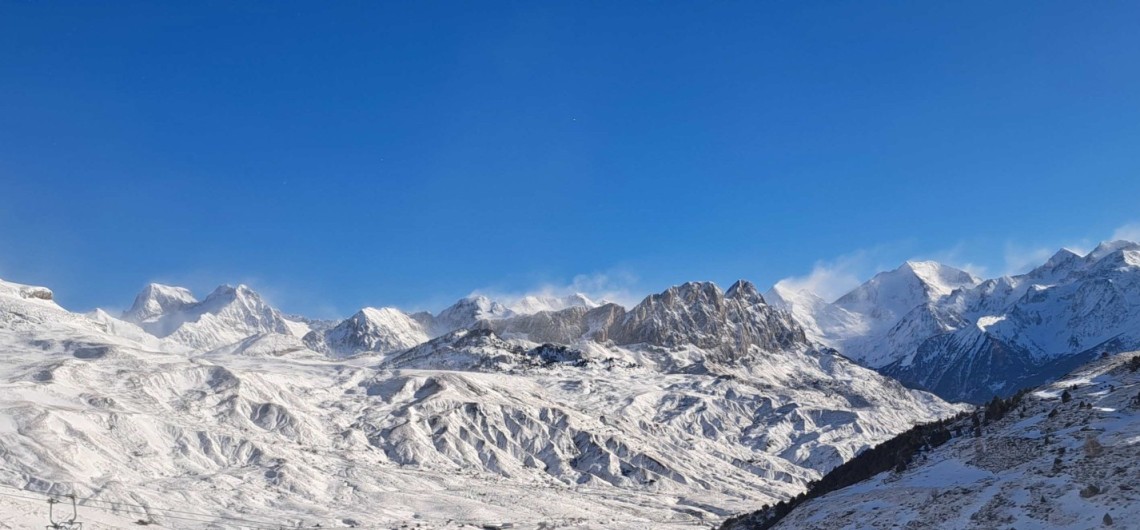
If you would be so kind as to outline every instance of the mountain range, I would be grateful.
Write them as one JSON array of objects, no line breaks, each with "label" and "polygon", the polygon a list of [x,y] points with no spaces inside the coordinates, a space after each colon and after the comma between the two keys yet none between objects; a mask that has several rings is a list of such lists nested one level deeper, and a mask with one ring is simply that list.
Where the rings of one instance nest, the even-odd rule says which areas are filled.
[{"label": "mountain range", "polygon": [[950,401],[981,402],[1053,379],[1104,353],[1116,353],[1140,348],[1140,245],[1126,241],[1104,242],[1083,256],[1063,248],[1043,264],[1024,274],[982,280],[964,271],[933,262],[909,262],[892,271],[883,272],[830,304],[809,292],[795,292],[776,286],[766,295],[773,305],[789,310],[813,340],[841,351],[844,355],[910,385],[929,390]]},{"label": "mountain range", "polygon": [[[650,296],[632,309],[577,297],[563,309],[530,313],[474,296],[434,315],[368,308],[336,324],[284,316],[248,286],[220,287],[201,301],[186,289],[151,284],[119,318],[102,311],[79,315],[61,308],[47,289],[2,281],[0,295],[0,486],[30,493],[80,496],[88,520],[119,528],[136,521],[175,526],[185,505],[203,521],[265,520],[265,513],[285,526],[421,526],[438,528],[511,524],[533,527],[560,521],[583,527],[686,528],[791,496],[832,468],[914,424],[956,414],[964,409],[903,385],[811,342],[790,315],[767,304],[754,286],[740,281],[724,291],[712,283],[686,283]],[[26,514],[11,524],[38,525],[37,504],[0,496],[0,512]]]},{"label": "mountain range", "polygon": [[[1140,245],[1125,241],[1105,242],[1083,256],[1063,248],[1043,264],[1023,274],[983,280],[963,270],[930,261],[908,261],[895,270],[883,272],[830,303],[811,292],[791,290],[779,283],[762,296],[746,281],[728,288],[726,302],[742,297],[750,307],[766,307],[757,317],[765,330],[777,329],[773,308],[789,313],[808,340],[914,387],[928,390],[947,400],[980,403],[1054,378],[1105,352],[1111,353],[1140,348]],[[339,358],[369,352],[387,354],[414,347],[451,331],[486,326],[501,335],[536,342],[571,344],[586,338],[621,345],[658,342],[673,344],[683,340],[730,355],[744,344],[739,340],[717,343],[733,334],[726,328],[713,329],[708,336],[694,336],[694,323],[709,323],[710,314],[691,314],[675,302],[680,296],[717,311],[741,311],[730,304],[722,308],[708,284],[689,283],[652,296],[630,310],[608,302],[594,302],[582,294],[563,297],[524,297],[510,306],[482,296],[468,297],[434,315],[426,313],[409,314],[394,308],[365,308],[338,324],[313,327],[311,321],[286,318],[246,287],[220,287],[199,303],[187,289],[158,285],[147,286],[122,318],[157,336],[193,348],[214,348],[256,333],[283,333],[301,337],[309,349]],[[786,347],[788,338],[757,337],[768,350]],[[746,326],[741,333],[766,333]]]},{"label": "mountain range", "polygon": [[[833,302],[779,283],[765,294],[743,279],[724,289],[710,282],[688,282],[651,295],[631,308],[581,295],[525,298],[509,303],[472,295],[435,314],[369,306],[338,322],[284,314],[247,286],[220,286],[201,300],[186,288],[154,284],[144,287],[126,312],[73,313],[54,303],[52,290],[0,280],[0,486],[48,494],[77,493],[106,525],[122,526],[122,510],[98,511],[99,502],[142,509],[143,520],[170,524],[179,505],[211,507],[197,516],[216,522],[272,514],[280,524],[338,526],[421,524],[438,528],[509,523],[537,526],[554,520],[587,527],[664,528],[700,525],[789,498],[857,455],[919,424],[954,416],[979,403],[1051,380],[1092,359],[1140,347],[1140,244],[1111,241],[1083,255],[1065,249],[1026,274],[986,280],[935,262],[910,262],[874,277]],[[0,511],[20,511],[22,504],[0,496]]]}]

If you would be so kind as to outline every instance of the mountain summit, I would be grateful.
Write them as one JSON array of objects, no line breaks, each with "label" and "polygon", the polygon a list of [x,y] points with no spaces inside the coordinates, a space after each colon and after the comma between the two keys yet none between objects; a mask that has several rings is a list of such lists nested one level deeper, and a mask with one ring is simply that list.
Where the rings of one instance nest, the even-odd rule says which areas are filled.
[{"label": "mountain summit", "polygon": [[291,326],[280,313],[263,300],[261,296],[245,285],[221,285],[202,301],[198,301],[188,289],[157,284],[150,284],[137,296],[132,307],[122,315],[123,320],[137,324],[149,333],[161,338],[166,338],[190,347],[208,349],[233,343],[259,333],[292,334]]},{"label": "mountain summit", "polygon": [[[768,305],[753,284],[738,282],[725,291],[710,282],[689,282],[650,296],[629,311],[614,304],[517,314],[488,299],[468,298],[437,315],[410,314],[391,308],[365,308],[331,328],[312,320],[287,320],[247,286],[221,286],[200,302],[186,289],[149,285],[126,315],[163,338],[102,312],[75,315],[46,299],[51,291],[0,282],[0,447],[0,485],[37,491],[64,487],[87,499],[155,506],[177,497],[200,506],[199,520],[225,526],[247,516],[218,506],[237,506],[291,526],[436,526],[499,526],[501,521],[573,519],[598,528],[629,520],[650,528],[692,528],[729,514],[790,497],[829,470],[917,422],[936,420],[962,410],[922,391],[915,391],[810,342],[788,313]],[[101,522],[116,528],[132,524],[111,516]],[[149,520],[168,526],[164,513],[155,509]],[[8,498],[0,495],[0,511],[11,512]]]},{"label": "mountain summit", "polygon": [[122,315],[122,319],[139,324],[153,322],[160,319],[165,315],[180,312],[198,303],[198,301],[188,289],[155,283],[151,283],[146,286],[136,297],[131,308]]},{"label": "mountain summit", "polygon": [[410,348],[429,340],[430,336],[423,324],[400,310],[393,308],[369,308],[360,311],[331,329],[311,332],[304,337],[305,344],[314,350],[338,356],[347,356],[362,352],[388,353]]},{"label": "mountain summit", "polygon": [[777,305],[788,309],[813,338],[866,365],[911,384],[930,389],[948,400],[984,401],[1056,377],[1104,352],[1113,353],[1140,347],[1140,244],[1124,241],[1104,242],[1084,256],[1063,248],[1040,266],[1024,274],[981,281],[962,270],[931,262],[909,262],[895,270],[879,274],[829,305],[808,294],[776,289]]}]

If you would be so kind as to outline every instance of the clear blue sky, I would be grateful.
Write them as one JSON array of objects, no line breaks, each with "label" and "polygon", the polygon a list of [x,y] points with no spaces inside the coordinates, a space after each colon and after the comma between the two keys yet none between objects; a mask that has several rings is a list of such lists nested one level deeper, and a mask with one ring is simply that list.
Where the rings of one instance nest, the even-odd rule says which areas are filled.
[{"label": "clear blue sky", "polygon": [[606,275],[611,287],[641,294],[683,281],[751,279],[763,286],[856,256],[866,271],[913,257],[939,257],[1000,274],[1019,253],[1104,238],[1140,218],[1140,6],[1129,2],[532,2],[528,3],[442,2],[3,2],[0,15],[0,278],[52,286],[68,308],[123,307],[148,280],[182,283],[202,292],[221,282],[250,282],[287,310],[332,315],[371,305],[435,308],[477,289],[511,293],[570,283],[576,275]]}]

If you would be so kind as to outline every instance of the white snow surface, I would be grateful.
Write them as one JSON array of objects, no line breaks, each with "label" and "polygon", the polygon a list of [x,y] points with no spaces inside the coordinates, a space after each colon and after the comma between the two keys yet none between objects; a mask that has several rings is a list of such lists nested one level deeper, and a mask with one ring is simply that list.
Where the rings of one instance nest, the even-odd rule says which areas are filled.
[{"label": "white snow surface", "polygon": [[880,273],[834,302],[829,304],[811,293],[774,288],[770,293],[774,303],[791,311],[815,340],[838,349],[848,356],[869,366],[878,368],[892,361],[897,352],[916,345],[909,338],[943,330],[938,322],[925,322],[917,332],[902,338],[901,344],[891,332],[908,314],[950,295],[954,290],[976,286],[981,281],[967,272],[931,261],[908,261],[897,269]]},{"label": "white snow surface", "polygon": [[[156,289],[129,313],[142,328],[102,312],[75,315],[13,283],[0,284],[0,529],[46,525],[46,495],[77,494],[85,528],[121,528],[141,519],[161,528],[398,527],[444,528],[512,523],[517,528],[703,528],[728,515],[793,495],[833,466],[913,425],[962,410],[804,342],[743,283],[725,293],[708,284],[688,284],[654,297],[652,305],[625,315],[612,307],[566,309],[559,319],[583,318],[588,332],[576,343],[555,345],[499,337],[488,327],[461,328],[407,349],[363,353],[347,358],[314,351],[248,288],[221,288],[201,303],[177,290]],[[425,341],[427,323],[394,310],[364,310],[364,320],[414,333],[406,343]],[[608,330],[645,338],[666,337],[672,346],[616,343],[588,334]],[[475,300],[450,316],[504,316],[495,304]],[[775,340],[795,346],[777,352],[757,347]],[[639,331],[643,321],[677,328]],[[718,345],[714,350],[695,346],[687,336]],[[733,334],[732,339],[709,337],[710,329]],[[745,346],[726,354],[729,343]]]},{"label": "white snow surface", "polygon": [[510,303],[508,307],[513,314],[526,315],[550,311],[558,311],[573,307],[583,307],[589,309],[595,308],[603,304],[595,301],[580,292],[565,296],[531,295],[524,296]]},{"label": "white snow surface", "polygon": [[307,344],[315,349],[340,357],[349,356],[362,352],[388,353],[409,348],[425,342],[430,338],[428,330],[423,324],[400,310],[393,308],[375,308],[367,307],[336,326],[323,332],[312,332],[304,337]]},{"label": "white snow surface", "polygon": [[483,320],[497,320],[506,318],[514,315],[513,311],[503,304],[482,295],[474,295],[460,300],[453,305],[443,310],[432,319],[431,323],[432,335],[437,336],[459,329],[471,328]]},{"label": "white snow surface", "polygon": [[896,270],[882,273],[830,304],[807,292],[795,292],[779,284],[768,293],[769,302],[790,312],[812,340],[837,349],[846,356],[911,384],[930,389],[950,400],[982,400],[1057,376],[1105,351],[1115,353],[1140,347],[1140,244],[1125,241],[1105,242],[1083,257],[1065,248],[1029,273],[981,281],[962,270],[932,262],[908,262]]},{"label": "white snow surface", "polygon": [[[982,530],[1015,528],[1021,530],[1113,528],[1135,528],[1140,518],[1140,488],[1135,484],[1140,470],[1140,372],[1129,371],[1125,362],[1140,353],[1126,353],[1090,364],[1066,378],[1043,387],[1026,397],[1022,405],[994,424],[984,426],[980,439],[967,434],[922,455],[907,470],[886,472],[864,482],[812,499],[794,510],[774,528],[804,530],[885,529],[893,528]],[[1095,439],[1102,451],[1089,451],[1088,439]],[[1064,404],[1060,396],[1067,390],[1073,399]],[[969,431],[967,419],[960,426]],[[1114,523],[1106,525],[1105,515]]]},{"label": "white snow surface", "polygon": [[165,338],[192,348],[207,349],[232,343],[254,334],[270,332],[288,334],[297,328],[296,324],[287,322],[280,312],[273,308],[248,286],[220,286],[203,301],[197,301],[189,290],[184,288],[150,284],[137,296],[132,308],[123,313],[123,320],[134,323],[156,337]]}]

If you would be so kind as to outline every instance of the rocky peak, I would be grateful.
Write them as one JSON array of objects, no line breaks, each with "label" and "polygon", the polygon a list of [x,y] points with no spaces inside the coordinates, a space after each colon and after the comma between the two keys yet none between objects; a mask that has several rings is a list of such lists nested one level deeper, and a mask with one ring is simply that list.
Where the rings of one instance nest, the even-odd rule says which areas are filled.
[{"label": "rocky peak", "polygon": [[211,294],[207,296],[206,301],[214,300],[223,301],[232,301],[240,299],[250,299],[261,300],[260,296],[246,285],[242,284],[235,286],[224,284],[217,287]]},{"label": "rocky peak", "polygon": [[737,282],[729,297],[711,282],[690,282],[650,296],[623,316],[609,335],[618,344],[646,343],[659,346],[674,347],[688,344],[717,352],[719,360],[731,360],[746,354],[753,346],[768,351],[776,351],[806,345],[807,341],[803,331],[787,314],[766,305],[754,286],[745,282]]},{"label": "rocky peak", "polygon": [[1125,240],[1116,240],[1114,241],[1108,241],[1100,243],[1095,249],[1085,256],[1085,260],[1091,262],[1098,261],[1105,257],[1122,250],[1140,250],[1140,244]]},{"label": "rocky peak", "polygon": [[767,304],[764,298],[760,293],[754,284],[745,280],[738,280],[726,291],[725,296],[730,299],[738,299],[751,305],[762,304]]},{"label": "rocky peak", "polygon": [[131,309],[124,313],[124,320],[138,324],[147,332],[159,338],[168,337],[179,343],[196,348],[212,348],[233,343],[260,333],[290,334],[290,328],[281,314],[261,298],[255,291],[244,285],[222,285],[215,289],[205,300],[199,301],[185,288],[151,284],[140,293]]},{"label": "rocky peak", "polygon": [[584,307],[571,307],[557,311],[542,311],[531,314],[523,314],[510,318],[491,321],[485,320],[479,321],[505,337],[518,336],[534,342],[550,342],[562,344],[570,344],[584,337],[588,331],[585,316],[589,310]]},{"label": "rocky peak", "polygon": [[1072,250],[1063,247],[1045,262],[1044,266],[1050,269],[1054,269],[1063,265],[1075,262],[1081,258],[1081,256]]},{"label": "rocky peak", "polygon": [[341,356],[348,356],[363,352],[388,353],[409,348],[427,341],[429,337],[426,328],[413,317],[395,308],[378,308],[366,307],[331,329],[324,331],[314,331],[304,337],[305,344],[314,350]]},{"label": "rocky peak", "polygon": [[1118,272],[1134,270],[1140,265],[1140,245],[1135,246],[1123,246],[1102,256],[1099,260],[1092,265],[1090,269],[1090,273],[1095,275],[1102,276]]},{"label": "rocky peak", "polygon": [[432,319],[432,331],[434,335],[441,335],[457,329],[465,329],[473,327],[479,320],[491,320],[511,317],[514,313],[504,305],[481,295],[465,297],[442,311]]},{"label": "rocky peak", "polygon": [[21,284],[0,280],[0,295],[5,295],[18,297],[27,300],[50,303],[54,305],[53,299],[54,295],[52,290],[46,287]]},{"label": "rocky peak", "polygon": [[895,270],[879,273],[866,282],[837,300],[834,304],[849,311],[864,314],[872,320],[889,324],[916,308],[951,294],[954,290],[977,286],[981,281],[968,272],[932,261],[908,261]]},{"label": "rocky peak", "polygon": [[25,286],[20,291],[21,298],[30,299],[35,299],[45,301],[52,301],[54,297],[53,291],[45,287],[35,286]]},{"label": "rocky peak", "polygon": [[155,283],[150,283],[137,295],[131,308],[122,314],[122,318],[130,322],[139,323],[152,320],[166,314],[182,311],[188,307],[195,305],[199,302],[188,289]]}]

